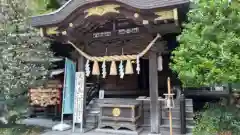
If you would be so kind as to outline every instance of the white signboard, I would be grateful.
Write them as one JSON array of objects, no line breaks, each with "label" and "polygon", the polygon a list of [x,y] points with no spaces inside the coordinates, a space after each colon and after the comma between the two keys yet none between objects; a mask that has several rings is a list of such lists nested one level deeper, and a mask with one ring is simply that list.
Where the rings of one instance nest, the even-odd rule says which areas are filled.
[{"label": "white signboard", "polygon": [[81,129],[82,127],[83,121],[84,105],[84,97],[85,81],[85,73],[83,72],[76,72],[75,86],[74,101],[74,105],[73,122],[73,129],[74,131],[75,123],[77,123],[81,124]]},{"label": "white signboard", "polygon": [[99,99],[104,99],[104,90],[100,90],[99,93]]}]

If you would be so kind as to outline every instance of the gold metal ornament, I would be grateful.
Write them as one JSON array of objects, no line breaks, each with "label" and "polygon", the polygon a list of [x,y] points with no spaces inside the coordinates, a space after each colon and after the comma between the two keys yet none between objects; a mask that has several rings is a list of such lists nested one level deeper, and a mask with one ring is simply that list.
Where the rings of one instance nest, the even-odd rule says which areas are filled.
[{"label": "gold metal ornament", "polygon": [[62,35],[67,35],[67,31],[62,31]]},{"label": "gold metal ornament", "polygon": [[115,117],[116,117],[120,116],[121,112],[122,111],[118,108],[114,108],[112,111],[112,115]]},{"label": "gold metal ornament", "polygon": [[174,12],[174,16],[175,24],[178,25],[178,11],[176,7],[173,12]]},{"label": "gold metal ornament", "polygon": [[178,9],[171,9],[173,10],[169,10],[156,12],[155,13],[158,17],[154,20],[163,20],[172,19],[177,20],[178,19],[177,10]]},{"label": "gold metal ornament", "polygon": [[39,33],[40,31],[40,36],[43,37],[44,37],[44,35],[43,28],[40,28]]},{"label": "gold metal ornament", "polygon": [[51,27],[46,29],[46,34],[49,35],[53,35],[61,33],[58,31],[58,27]]},{"label": "gold metal ornament", "polygon": [[105,15],[103,14],[112,13],[120,13],[120,11],[115,8],[117,8],[121,6],[119,5],[114,4],[110,4],[108,5],[104,5],[90,8],[84,11],[84,13],[86,13],[88,14],[84,17],[87,18],[94,15],[101,16]]},{"label": "gold metal ornament", "polygon": [[73,28],[71,27],[73,27],[73,23],[69,23],[69,27]]}]

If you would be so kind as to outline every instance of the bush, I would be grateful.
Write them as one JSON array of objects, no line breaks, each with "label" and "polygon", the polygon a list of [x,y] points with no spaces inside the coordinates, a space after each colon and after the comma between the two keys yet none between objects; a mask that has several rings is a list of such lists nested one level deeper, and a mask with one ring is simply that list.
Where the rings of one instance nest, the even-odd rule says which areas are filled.
[{"label": "bush", "polygon": [[44,130],[43,128],[31,126],[21,125],[13,124],[5,125],[1,125],[0,123],[0,135],[40,135]]},{"label": "bush", "polygon": [[197,118],[196,122],[196,126],[193,131],[193,135],[209,135],[218,134],[220,135],[224,133],[228,135],[239,135],[240,131],[240,109],[233,106],[229,106],[217,104],[208,104],[207,106],[206,104],[206,109],[202,112],[200,114]]}]

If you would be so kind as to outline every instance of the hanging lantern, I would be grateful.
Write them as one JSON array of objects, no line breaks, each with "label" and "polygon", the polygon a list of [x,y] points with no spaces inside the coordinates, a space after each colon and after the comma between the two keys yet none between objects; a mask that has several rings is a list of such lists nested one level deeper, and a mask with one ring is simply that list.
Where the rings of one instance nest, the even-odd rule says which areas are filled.
[{"label": "hanging lantern", "polygon": [[110,75],[117,75],[117,71],[116,62],[114,61],[112,61],[110,68]]},{"label": "hanging lantern", "polygon": [[172,93],[168,94],[165,93],[164,96],[165,96],[164,103],[164,108],[169,108],[167,109],[171,108],[175,108],[174,98],[173,97],[175,94]]},{"label": "hanging lantern", "polygon": [[133,71],[133,67],[131,61],[132,60],[127,60],[125,71],[125,74],[133,74],[134,72]]},{"label": "hanging lantern", "polygon": [[176,94],[172,93],[171,88],[170,80],[169,76],[167,81],[168,89],[168,93],[166,93],[164,94],[165,98],[164,102],[165,100],[164,104],[165,102],[165,108],[166,108],[170,109],[175,107],[173,96]]},{"label": "hanging lantern", "polygon": [[162,71],[163,69],[163,61],[162,56],[158,56],[158,71]]},{"label": "hanging lantern", "polygon": [[97,61],[94,61],[92,73],[94,75],[100,75],[100,73],[99,66]]}]

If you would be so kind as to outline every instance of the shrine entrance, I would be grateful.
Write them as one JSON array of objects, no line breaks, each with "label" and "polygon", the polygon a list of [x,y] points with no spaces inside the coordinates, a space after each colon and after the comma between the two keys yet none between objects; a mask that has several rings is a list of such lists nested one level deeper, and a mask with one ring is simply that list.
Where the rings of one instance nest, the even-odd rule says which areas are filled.
[{"label": "shrine entrance", "polygon": [[[87,104],[84,104],[84,109],[88,103],[88,99],[91,101],[93,97],[88,96],[87,83],[97,83],[101,86],[99,90],[103,90],[107,98],[121,98],[123,99],[113,101],[107,100],[109,106],[103,104],[101,108],[101,118],[107,118],[99,122],[102,123],[99,127],[112,125],[110,121],[114,115],[114,120],[123,118],[125,124],[129,124],[132,130],[136,130],[141,125],[140,118],[142,118],[141,111],[142,108],[138,101],[134,102],[129,101],[126,97],[135,98],[139,96],[146,96],[150,98],[150,121],[151,133],[158,134],[160,125],[159,110],[159,95],[163,94],[166,90],[167,77],[172,74],[168,70],[168,64],[165,60],[169,61],[169,45],[165,38],[167,35],[176,34],[181,32],[180,26],[181,22],[180,17],[183,17],[187,11],[183,8],[189,1],[181,0],[177,0],[163,3],[159,0],[153,1],[157,5],[146,4],[146,0],[139,0],[138,2],[122,1],[88,1],[84,2],[75,0],[71,0],[55,13],[40,16],[32,17],[32,25],[40,29],[41,35],[65,44],[73,48],[71,59],[77,62],[78,67],[77,72],[81,72],[81,77],[84,78],[82,83],[84,92],[84,99]],[[114,105],[122,106],[119,108],[115,107]],[[114,129],[120,128],[115,125]],[[139,2],[142,1],[142,4],[136,4]],[[168,73],[164,75],[166,69]]]}]

